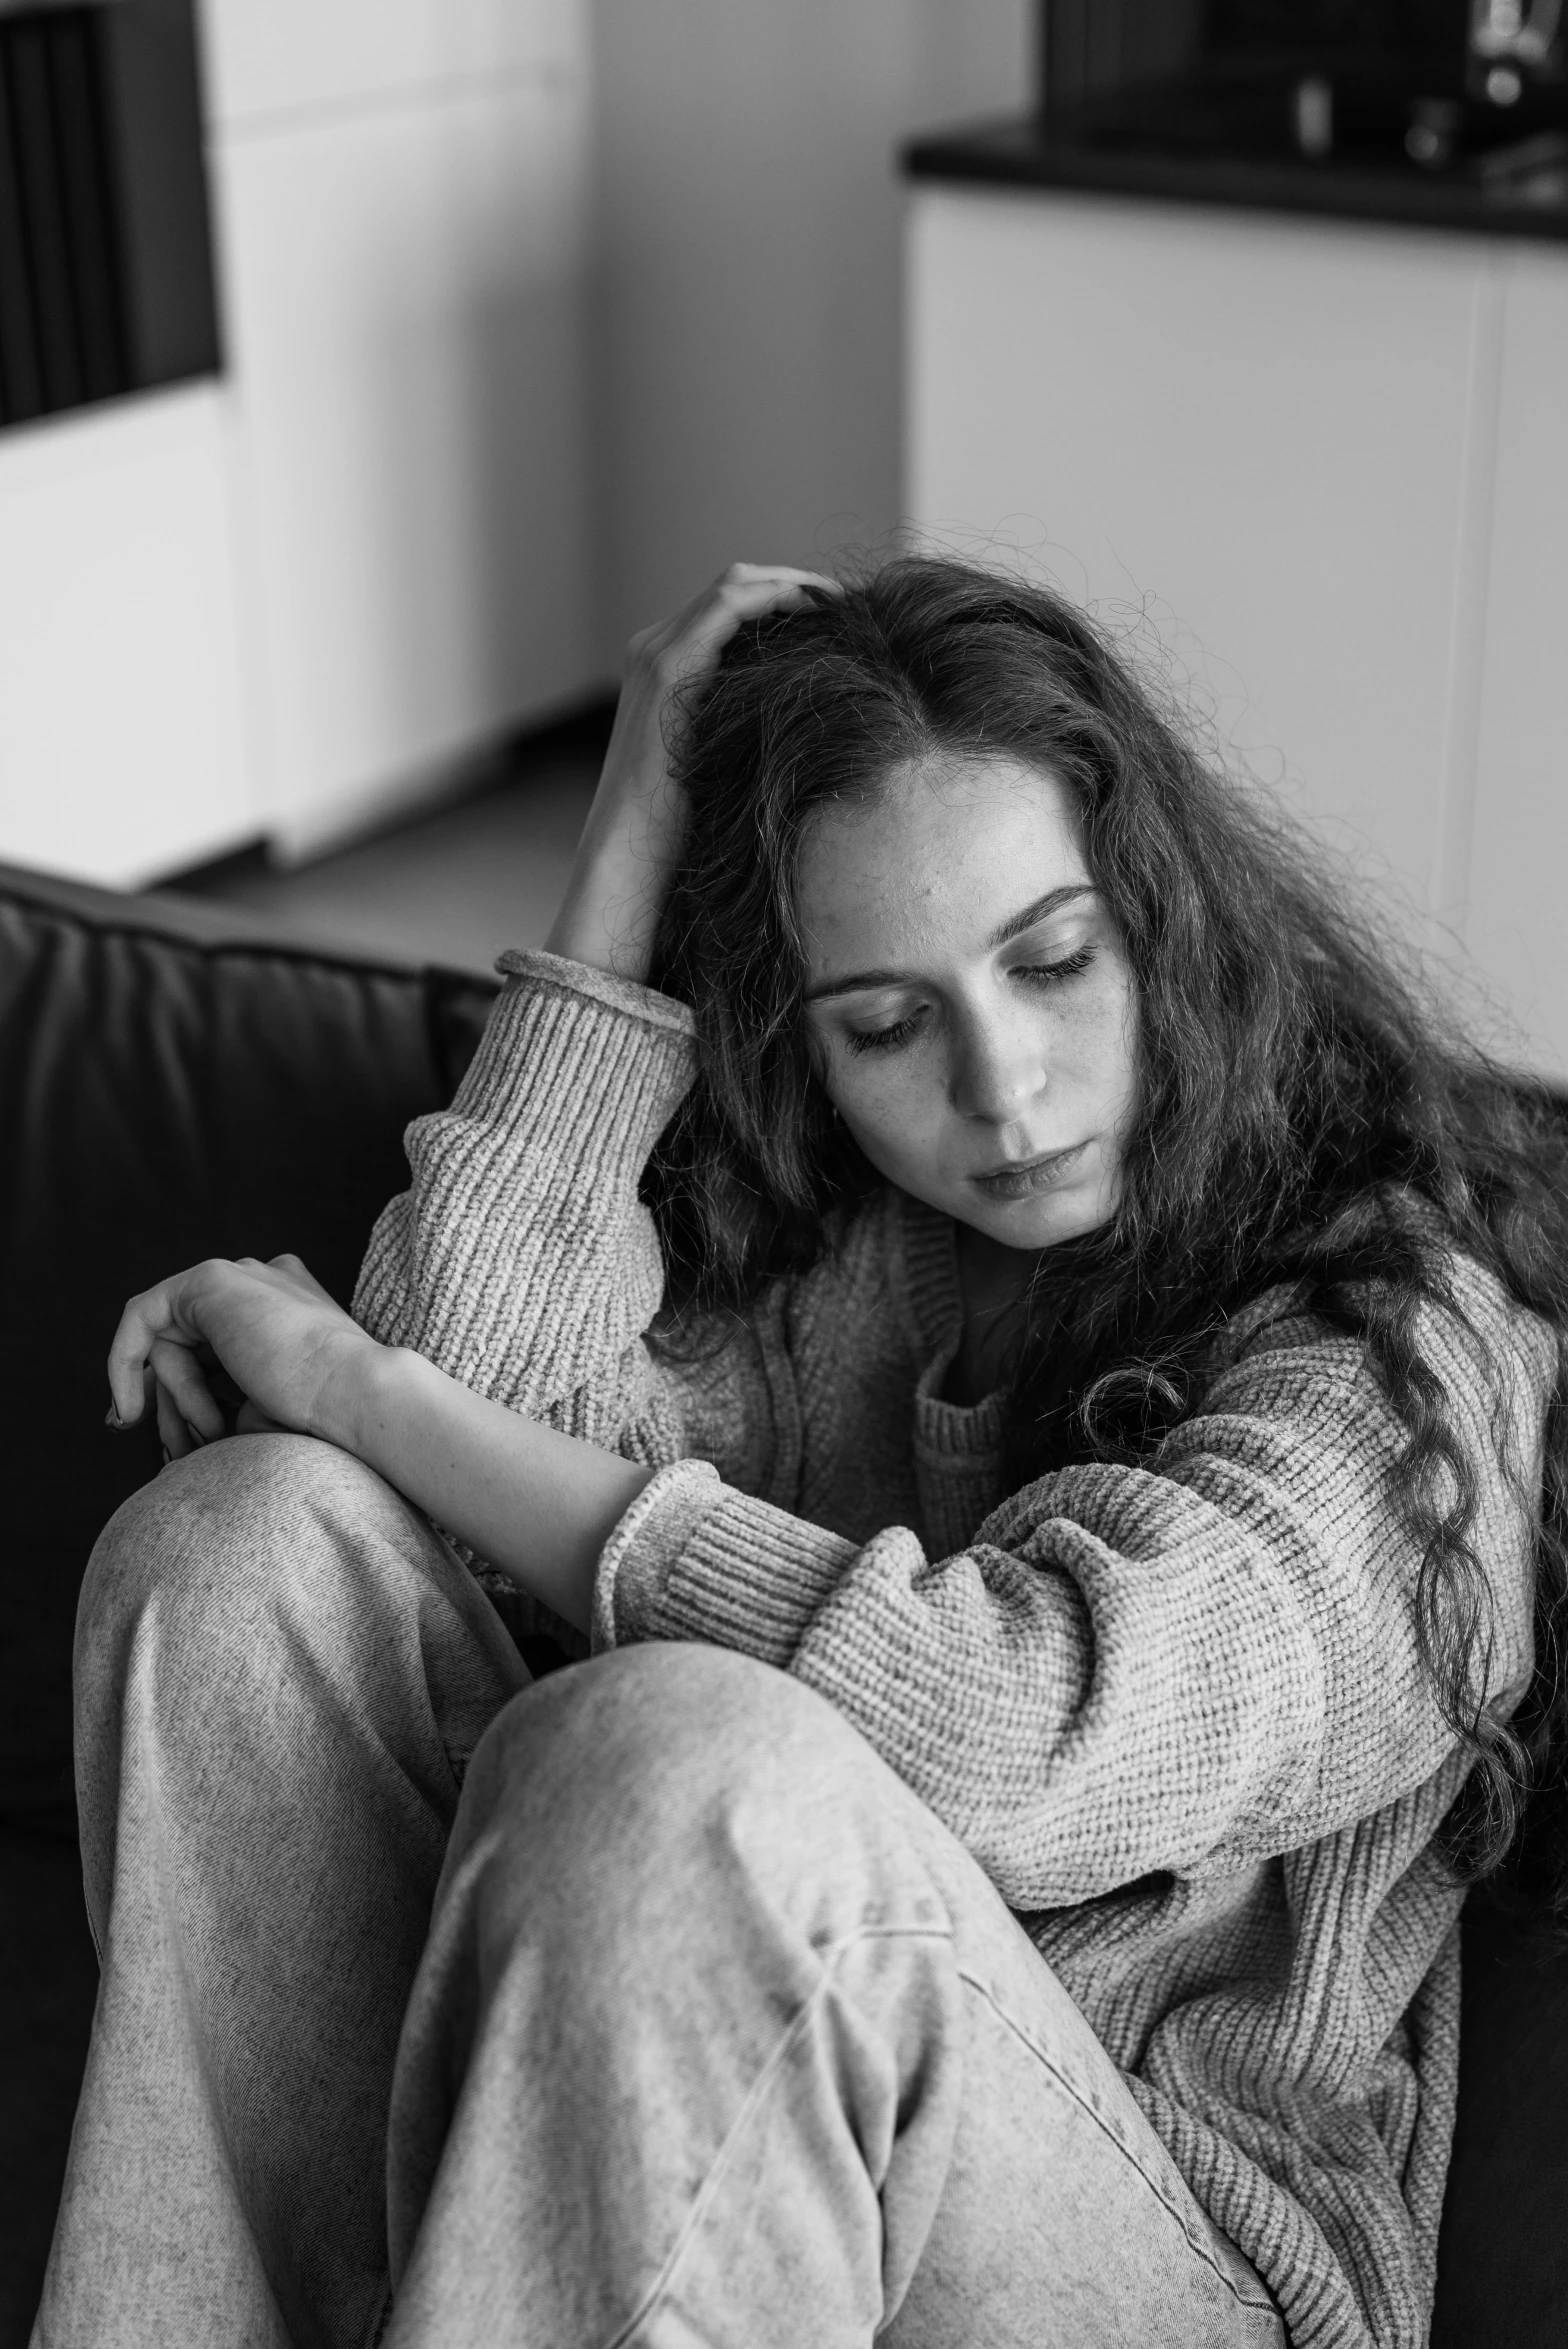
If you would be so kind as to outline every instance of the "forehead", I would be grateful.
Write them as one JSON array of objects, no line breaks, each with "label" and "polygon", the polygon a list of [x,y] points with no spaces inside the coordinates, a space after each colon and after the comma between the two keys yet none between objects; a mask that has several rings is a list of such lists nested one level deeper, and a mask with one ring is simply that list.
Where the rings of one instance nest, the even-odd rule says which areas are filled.
[{"label": "forehead", "polygon": [[905,963],[917,953],[977,945],[1018,909],[1058,886],[1090,881],[1073,798],[1061,781],[1014,758],[935,756],[894,769],[866,802],[820,808],[803,835],[797,874],[797,906],[810,971],[849,955],[857,965]]}]

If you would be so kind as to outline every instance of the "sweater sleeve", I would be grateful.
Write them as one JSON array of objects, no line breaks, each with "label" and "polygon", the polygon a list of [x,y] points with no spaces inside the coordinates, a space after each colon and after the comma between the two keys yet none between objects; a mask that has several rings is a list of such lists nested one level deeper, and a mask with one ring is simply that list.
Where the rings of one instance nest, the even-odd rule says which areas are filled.
[{"label": "sweater sleeve", "polygon": [[354,1315],[381,1342],[412,1348],[479,1393],[599,1445],[656,1460],[676,1457],[729,1430],[729,1451],[714,1454],[746,1483],[747,1406],[766,1402],[765,1380],[749,1377],[736,1347],[724,1363],[698,1362],[688,1380],[655,1364],[642,1340],[663,1299],[664,1271],[658,1234],[637,1190],[649,1153],[689,1087],[694,1065],[691,1016],[685,1007],[651,990],[542,952],[511,952],[499,961],[506,983],[450,1109],[415,1120],[405,1135],[412,1185],[385,1208],[373,1231],[354,1297]]},{"label": "sweater sleeve", "polygon": [[[861,1547],[725,1487],[714,1471],[686,1462],[655,1478],[606,1546],[596,1592],[596,1644],[659,1636],[731,1644],[798,1675],[834,1703],[977,1857],[1013,1907],[1027,1911],[1080,1902],[1155,1872],[1229,1871],[1317,1841],[1426,1782],[1454,1747],[1419,1652],[1414,1596],[1421,1559],[1388,1485],[1403,1434],[1355,1344],[1300,1323],[1277,1325],[1212,1388],[1205,1413],[1176,1429],[1147,1468],[1098,1463],[1071,1467],[1034,1482],[997,1509],[962,1553],[932,1561],[911,1531],[894,1525]],[[1495,1617],[1491,1697],[1516,1702],[1530,1672],[1532,1526],[1551,1342],[1538,1324],[1512,1312],[1475,1277],[1463,1302],[1488,1339],[1470,1341],[1448,1316],[1425,1330],[1478,1479],[1472,1541],[1488,1573]]]}]

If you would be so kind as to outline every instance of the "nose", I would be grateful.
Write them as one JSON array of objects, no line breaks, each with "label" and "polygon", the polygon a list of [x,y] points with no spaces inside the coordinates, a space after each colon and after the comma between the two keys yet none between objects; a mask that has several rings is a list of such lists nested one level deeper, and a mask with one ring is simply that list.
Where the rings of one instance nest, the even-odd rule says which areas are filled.
[{"label": "nose", "polygon": [[1035,1023],[1006,1015],[999,1005],[958,1024],[951,1078],[952,1103],[960,1116],[1000,1128],[1020,1120],[1045,1092],[1048,1082],[1047,1058]]}]

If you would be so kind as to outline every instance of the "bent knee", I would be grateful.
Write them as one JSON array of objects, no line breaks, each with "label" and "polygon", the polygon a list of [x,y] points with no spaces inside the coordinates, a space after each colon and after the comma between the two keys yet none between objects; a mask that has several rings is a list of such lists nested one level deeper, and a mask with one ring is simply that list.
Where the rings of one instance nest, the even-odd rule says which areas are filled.
[{"label": "bent knee", "polygon": [[78,1655],[86,1645],[141,1615],[154,1600],[167,1622],[203,1638],[216,1620],[254,1626],[256,1616],[286,1599],[291,1613],[339,1604],[345,1578],[342,1568],[380,1520],[412,1516],[405,1502],[359,1461],[327,1443],[294,1434],[268,1433],[230,1439],[204,1447],[170,1466],[126,1501],[102,1532],[89,1561],[78,1614]]},{"label": "bent knee", "polygon": [[829,1703],[788,1674],[731,1651],[692,1643],[648,1642],[622,1649],[546,1679],[509,1704],[487,1730],[469,1772],[469,1801],[535,1835],[543,1821],[568,1851],[587,1849],[637,1867],[680,1866],[682,1853],[717,1830],[725,1841],[779,1849],[819,1818],[915,1800],[848,1721]]},{"label": "bent knee", "polygon": [[952,1940],[952,1912],[939,1859],[948,1840],[920,1802],[838,1711],[789,1675],[727,1651],[677,1643],[647,1643],[584,1663],[522,1692],[492,1721],[471,1762],[448,1859],[449,1883],[475,1885],[487,1935],[523,1934],[551,1946],[563,1996],[598,2000],[605,1984],[623,1983],[632,1971],[765,1963],[766,1949],[820,1952],[874,1924]]}]

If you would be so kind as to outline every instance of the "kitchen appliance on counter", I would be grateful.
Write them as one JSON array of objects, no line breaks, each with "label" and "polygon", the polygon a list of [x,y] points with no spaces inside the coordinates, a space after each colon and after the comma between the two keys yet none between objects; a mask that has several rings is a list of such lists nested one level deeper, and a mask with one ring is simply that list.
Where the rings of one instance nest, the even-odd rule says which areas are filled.
[{"label": "kitchen appliance on counter", "polygon": [[1043,113],[1049,125],[1100,151],[1228,156],[1467,181],[1504,201],[1551,206],[1568,202],[1568,6],[1557,0],[1164,0],[1044,0],[1042,21]]}]

